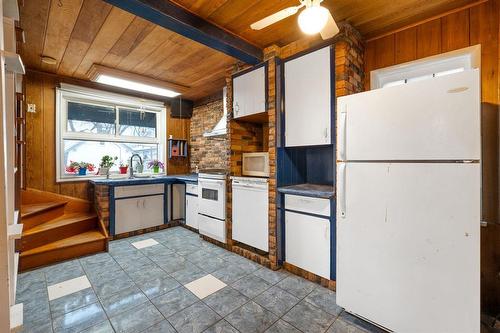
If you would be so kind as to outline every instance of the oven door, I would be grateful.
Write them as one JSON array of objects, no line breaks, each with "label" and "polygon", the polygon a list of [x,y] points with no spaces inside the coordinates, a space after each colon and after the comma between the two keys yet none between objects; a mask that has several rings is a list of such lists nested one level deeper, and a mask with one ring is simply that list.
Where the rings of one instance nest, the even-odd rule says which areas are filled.
[{"label": "oven door", "polygon": [[198,196],[199,204],[198,213],[204,215],[222,220],[225,220],[226,215],[225,192],[226,192],[225,185],[225,181],[221,180],[203,179],[199,179],[198,184]]}]

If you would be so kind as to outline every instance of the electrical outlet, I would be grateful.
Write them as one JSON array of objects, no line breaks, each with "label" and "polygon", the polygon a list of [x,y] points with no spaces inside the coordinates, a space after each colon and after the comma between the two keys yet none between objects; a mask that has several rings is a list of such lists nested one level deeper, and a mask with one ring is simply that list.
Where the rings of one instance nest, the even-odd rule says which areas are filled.
[{"label": "electrical outlet", "polygon": [[36,113],[36,104],[27,104],[27,112],[34,113]]}]

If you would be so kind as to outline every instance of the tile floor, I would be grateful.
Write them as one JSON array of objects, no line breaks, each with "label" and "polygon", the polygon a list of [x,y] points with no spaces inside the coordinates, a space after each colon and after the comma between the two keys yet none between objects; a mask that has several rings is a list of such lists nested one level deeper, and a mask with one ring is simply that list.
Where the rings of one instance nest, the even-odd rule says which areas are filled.
[{"label": "tile floor", "polygon": [[202,240],[197,234],[180,227],[176,227],[131,238],[110,242],[110,253],[102,253],[24,273],[19,276],[17,301],[24,303],[24,332],[42,333],[59,332],[166,332],[318,332],[339,333],[382,332],[376,328],[344,312],[336,305],[334,292],[283,271],[272,271],[244,258]]}]

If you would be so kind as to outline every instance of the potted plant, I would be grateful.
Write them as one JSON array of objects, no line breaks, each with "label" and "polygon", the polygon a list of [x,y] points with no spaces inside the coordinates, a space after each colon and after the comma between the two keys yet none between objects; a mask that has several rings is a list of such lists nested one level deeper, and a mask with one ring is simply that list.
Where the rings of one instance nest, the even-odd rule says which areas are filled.
[{"label": "potted plant", "polygon": [[115,164],[114,161],[115,161],[119,158],[115,157],[117,156],[113,157],[109,155],[104,155],[101,159],[100,165],[99,174],[106,175],[110,174],[109,173],[110,168]]},{"label": "potted plant", "polygon": [[70,160],[70,162],[69,166],[66,167],[66,172],[69,173],[74,174],[78,172],[78,162],[77,162]]},{"label": "potted plant", "polygon": [[87,171],[93,171],[94,166],[90,163],[85,162],[81,161],[82,162],[74,162],[72,166],[74,167],[74,169],[79,173],[77,174],[82,176],[87,174]]},{"label": "potted plant", "polygon": [[120,167],[119,165],[120,174],[126,174],[128,170],[128,164],[124,163],[122,162],[124,161],[120,161]]},{"label": "potted plant", "polygon": [[163,171],[164,169],[164,164],[160,161],[156,159],[154,160],[153,160],[148,163],[148,167],[153,169],[153,173],[159,173],[159,171],[160,167]]}]

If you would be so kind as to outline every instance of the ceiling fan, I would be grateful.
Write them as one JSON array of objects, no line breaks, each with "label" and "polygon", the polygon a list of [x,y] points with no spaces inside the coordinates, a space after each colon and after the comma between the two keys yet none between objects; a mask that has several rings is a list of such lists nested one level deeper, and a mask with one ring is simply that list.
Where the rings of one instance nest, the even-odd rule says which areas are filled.
[{"label": "ceiling fan", "polygon": [[254,30],[260,30],[297,13],[301,8],[305,7],[305,9],[299,14],[298,21],[299,26],[304,33],[311,35],[319,32],[324,40],[331,38],[339,32],[339,29],[329,10],[321,5],[322,0],[299,0],[300,5],[289,7],[264,18],[252,24],[251,27]]}]

